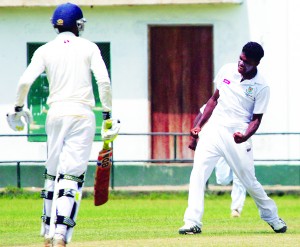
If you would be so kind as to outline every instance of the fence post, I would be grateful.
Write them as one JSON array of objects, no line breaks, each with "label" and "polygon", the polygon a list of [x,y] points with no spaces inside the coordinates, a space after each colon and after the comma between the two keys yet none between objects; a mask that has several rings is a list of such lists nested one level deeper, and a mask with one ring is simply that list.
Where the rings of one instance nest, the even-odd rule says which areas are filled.
[{"label": "fence post", "polygon": [[20,162],[17,162],[17,187],[20,188],[21,188],[21,175],[20,166]]},{"label": "fence post", "polygon": [[178,159],[177,158],[177,136],[178,135],[174,134],[174,160]]}]

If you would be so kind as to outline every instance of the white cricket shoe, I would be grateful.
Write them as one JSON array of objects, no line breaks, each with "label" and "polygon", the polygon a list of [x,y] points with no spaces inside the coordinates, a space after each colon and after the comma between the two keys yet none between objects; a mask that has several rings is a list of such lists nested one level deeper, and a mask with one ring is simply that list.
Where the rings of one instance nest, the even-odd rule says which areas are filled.
[{"label": "white cricket shoe", "polygon": [[64,239],[64,236],[59,234],[57,234],[58,236],[55,235],[53,239],[53,245],[51,246],[56,247],[66,247],[66,243]]},{"label": "white cricket shoe", "polygon": [[45,237],[44,240],[44,247],[51,247],[52,245],[52,239],[50,238]]},{"label": "white cricket shoe", "polygon": [[287,226],[285,222],[280,218],[279,219],[273,222],[268,222],[268,223],[274,231],[274,232],[279,233],[285,233],[287,230]]},{"label": "white cricket shoe", "polygon": [[66,244],[64,240],[60,239],[54,239],[53,241],[53,245],[51,246],[56,247],[66,247]]},{"label": "white cricket shoe", "polygon": [[231,217],[237,218],[235,217],[240,217],[240,214],[238,210],[235,209],[231,211]]},{"label": "white cricket shoe", "polygon": [[197,234],[201,233],[201,228],[198,226],[196,225],[186,224],[179,229],[179,234]]}]

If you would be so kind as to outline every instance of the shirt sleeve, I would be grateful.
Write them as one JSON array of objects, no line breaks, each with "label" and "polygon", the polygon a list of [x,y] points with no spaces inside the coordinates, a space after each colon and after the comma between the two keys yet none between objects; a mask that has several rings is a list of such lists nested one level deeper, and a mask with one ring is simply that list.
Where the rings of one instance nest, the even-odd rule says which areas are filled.
[{"label": "shirt sleeve", "polygon": [[225,64],[218,72],[213,82],[215,83],[216,89],[219,89],[223,80],[224,76]]},{"label": "shirt sleeve", "polygon": [[262,114],[266,112],[269,101],[270,95],[270,90],[269,86],[267,86],[260,90],[256,96],[255,100],[254,111],[253,109],[253,114]]},{"label": "shirt sleeve", "polygon": [[19,81],[17,88],[17,94],[15,104],[17,106],[23,106],[28,93],[31,86],[37,77],[45,70],[45,66],[42,58],[41,51],[38,49],[34,54],[30,64],[29,65],[20,78]]},{"label": "shirt sleeve", "polygon": [[91,65],[91,69],[96,79],[96,80],[98,87],[99,95],[102,105],[104,113],[112,110],[112,93],[110,80],[106,66],[102,58],[99,48],[95,45],[94,48],[92,56]]}]

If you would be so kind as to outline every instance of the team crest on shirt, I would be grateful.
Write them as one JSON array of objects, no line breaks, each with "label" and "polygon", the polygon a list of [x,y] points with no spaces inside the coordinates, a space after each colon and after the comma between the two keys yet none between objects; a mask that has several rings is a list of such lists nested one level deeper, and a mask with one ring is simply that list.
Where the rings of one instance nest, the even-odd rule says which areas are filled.
[{"label": "team crest on shirt", "polygon": [[253,99],[254,98],[253,94],[254,92],[254,88],[250,86],[247,88],[246,87],[245,94],[245,95]]}]

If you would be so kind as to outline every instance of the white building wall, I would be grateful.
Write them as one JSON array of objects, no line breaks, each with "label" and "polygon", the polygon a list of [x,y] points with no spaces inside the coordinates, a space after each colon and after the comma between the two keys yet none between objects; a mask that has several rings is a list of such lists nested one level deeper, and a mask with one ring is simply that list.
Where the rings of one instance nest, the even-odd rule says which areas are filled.
[{"label": "white building wall", "polygon": [[[265,115],[261,126],[258,132],[300,132],[300,118],[298,114],[298,108],[300,104],[300,100],[298,93],[300,86],[298,81],[299,65],[298,58],[300,54],[300,33],[298,25],[300,21],[300,16],[298,12],[300,8],[300,2],[296,0],[248,0],[249,29],[250,37],[263,45],[266,54],[261,63],[261,69],[263,69],[271,87],[271,97],[268,111]],[[270,158],[277,159],[282,158],[289,159],[300,159],[299,135],[290,135],[288,136],[266,136],[254,137],[255,151],[256,158]]]},{"label": "white building wall", "polygon": [[[298,15],[299,4],[297,0],[245,0],[243,4],[160,5],[148,6],[129,6],[83,7],[84,16],[88,20],[83,37],[96,42],[111,42],[111,64],[113,92],[113,117],[121,118],[122,124],[121,133],[147,133],[150,129],[148,93],[148,25],[213,25],[214,33],[214,74],[225,63],[237,60],[243,44],[249,40],[258,41],[263,45],[266,54],[262,61],[260,67],[269,79],[272,93],[268,112],[264,117],[260,132],[278,131],[283,132],[299,130],[299,118],[297,112],[299,101],[297,94],[299,87],[297,80],[299,49],[299,29],[296,23],[300,23]],[[0,134],[17,134],[8,128],[4,115],[13,107],[17,82],[19,77],[26,67],[26,42],[47,42],[56,36],[50,24],[50,20],[54,7],[19,7],[17,8],[0,8],[0,28],[1,32],[0,47],[1,93],[0,106]],[[26,159],[44,159],[46,154],[46,148],[44,143],[27,143],[26,138],[20,138],[9,141],[5,138],[0,138],[0,145],[9,151],[0,153],[0,160],[16,159],[16,149],[19,157]],[[115,143],[115,159],[147,159],[149,155],[149,142],[147,137],[135,137],[119,136]],[[272,150],[276,150],[278,142],[271,142],[269,137],[254,138],[259,149],[255,152],[258,158],[266,155],[270,158]],[[285,157],[289,154],[300,157],[299,145],[288,139],[285,147],[279,146]],[[90,159],[96,159],[100,144],[95,143]]]}]

